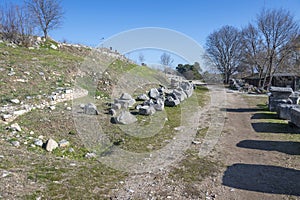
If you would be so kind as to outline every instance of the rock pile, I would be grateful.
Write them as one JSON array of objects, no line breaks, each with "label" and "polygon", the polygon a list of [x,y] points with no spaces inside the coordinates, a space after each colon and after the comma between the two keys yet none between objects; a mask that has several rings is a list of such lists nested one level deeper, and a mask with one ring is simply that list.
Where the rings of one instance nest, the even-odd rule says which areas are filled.
[{"label": "rock pile", "polygon": [[111,105],[111,108],[109,112],[113,117],[113,122],[120,124],[129,124],[133,123],[137,121],[136,117],[125,109],[132,107],[136,104],[136,100],[138,101],[144,101],[136,106],[137,114],[146,116],[155,114],[156,111],[163,111],[165,106],[173,107],[179,105],[183,101],[188,98],[192,96],[194,88],[193,84],[188,82],[176,82],[176,84],[174,80],[172,85],[173,89],[168,89],[162,86],[159,88],[151,88],[148,94],[142,94],[138,95],[137,100],[133,99],[132,96],[127,93],[123,93],[120,98],[114,99],[114,101]]}]

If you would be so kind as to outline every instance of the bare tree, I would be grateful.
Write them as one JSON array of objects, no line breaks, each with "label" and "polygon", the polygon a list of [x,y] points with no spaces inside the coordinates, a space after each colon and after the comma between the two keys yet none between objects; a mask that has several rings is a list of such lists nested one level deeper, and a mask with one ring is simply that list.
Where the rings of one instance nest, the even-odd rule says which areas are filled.
[{"label": "bare tree", "polygon": [[41,29],[46,39],[48,37],[48,33],[49,31],[57,28],[61,25],[64,13],[62,8],[61,6],[61,2],[57,0],[27,0],[25,3],[34,16],[34,23]]},{"label": "bare tree", "polygon": [[144,53],[139,53],[138,59],[141,65],[142,64],[143,64],[145,60],[145,58],[143,54]]},{"label": "bare tree", "polygon": [[[263,75],[267,60],[266,57],[266,53],[263,46],[261,35],[259,34],[259,30],[253,25],[252,24],[248,24],[248,26],[242,29],[242,42],[243,46],[242,51],[242,67],[246,68],[249,67],[252,75],[257,71],[260,79],[264,76]],[[261,82],[260,80],[259,83],[259,87],[261,86]]]},{"label": "bare tree", "polygon": [[30,37],[32,37],[34,30],[35,27],[33,23],[32,24],[32,19],[28,10],[27,7],[23,6],[22,7],[16,6],[17,24],[20,41],[24,46],[29,46],[31,42],[30,39]]},{"label": "bare tree", "polygon": [[163,53],[160,58],[160,63],[165,66],[170,66],[173,62],[174,61],[169,54],[165,53]]},{"label": "bare tree", "polygon": [[[266,61],[267,59],[266,68],[266,74],[264,78],[263,86],[266,86],[270,87],[273,75],[278,69],[288,58],[292,51],[293,47],[292,43],[296,39],[299,34],[299,25],[295,21],[292,15],[288,11],[281,9],[275,10],[264,10],[258,15],[257,20],[257,26],[262,38],[263,46],[266,53]],[[268,83],[267,82],[267,77],[270,77]]]},{"label": "bare tree", "polygon": [[223,27],[209,35],[206,42],[206,58],[218,71],[222,73],[225,82],[227,85],[232,74],[236,72],[239,65],[241,61],[241,49],[240,34],[239,30],[234,27],[230,26],[223,26]]},{"label": "bare tree", "polygon": [[13,42],[16,42],[18,33],[17,20],[16,10],[14,5],[12,4],[7,5],[7,3],[2,9],[1,26],[1,30],[3,37],[3,39]]}]

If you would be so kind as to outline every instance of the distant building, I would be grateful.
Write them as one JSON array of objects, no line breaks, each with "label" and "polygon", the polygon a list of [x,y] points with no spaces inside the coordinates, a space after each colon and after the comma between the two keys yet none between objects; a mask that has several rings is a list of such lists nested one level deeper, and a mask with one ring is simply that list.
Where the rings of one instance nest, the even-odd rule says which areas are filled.
[{"label": "distant building", "polygon": [[[294,91],[299,90],[300,90],[300,75],[292,73],[275,73],[273,76],[271,84],[271,86],[282,87],[289,87],[293,89]],[[255,75],[242,78],[245,82],[251,85],[258,87],[259,83],[259,81],[263,82],[263,79],[260,79],[258,74],[255,74]],[[270,77],[267,77],[267,82],[269,82]]]}]

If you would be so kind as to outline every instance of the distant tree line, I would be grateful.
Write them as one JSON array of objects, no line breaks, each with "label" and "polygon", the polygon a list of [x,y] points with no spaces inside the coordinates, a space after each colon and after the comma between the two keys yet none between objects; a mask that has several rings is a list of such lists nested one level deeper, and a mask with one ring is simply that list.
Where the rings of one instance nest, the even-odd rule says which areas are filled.
[{"label": "distant tree line", "polygon": [[255,23],[250,23],[241,29],[226,25],[215,31],[208,36],[206,42],[206,53],[205,57],[206,61],[223,75],[224,82],[228,83],[232,75],[238,72],[250,75],[257,74],[260,78],[260,87],[267,88],[270,86],[274,73],[279,72],[289,72],[300,73],[299,59],[300,45],[300,33],[299,24],[290,13],[289,11],[282,9],[273,9],[271,10],[262,10],[257,17]]},{"label": "distant tree line", "polygon": [[42,31],[44,38],[48,38],[48,32],[57,28],[61,25],[64,13],[61,6],[61,2],[56,0],[25,0],[22,5],[19,5],[11,3],[6,3],[0,4],[0,33],[1,39],[26,46],[30,45],[32,35]]}]

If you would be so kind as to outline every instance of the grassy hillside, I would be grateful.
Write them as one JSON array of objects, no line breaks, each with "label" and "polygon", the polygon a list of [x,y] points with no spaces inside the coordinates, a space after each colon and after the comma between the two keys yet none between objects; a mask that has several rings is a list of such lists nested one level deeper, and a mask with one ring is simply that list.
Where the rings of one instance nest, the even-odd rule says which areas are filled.
[{"label": "grassy hillside", "polygon": [[[112,100],[114,90],[118,87],[123,90],[127,86],[121,81],[129,78],[137,81],[132,95],[135,96],[158,84],[169,84],[163,74],[149,68],[138,66],[124,59],[116,59],[84,47],[64,46],[56,50],[49,47],[53,42],[49,42],[37,49],[31,49],[14,46],[4,43],[0,43],[0,105],[1,109],[11,107],[20,108],[25,105],[32,105],[50,102],[49,95],[59,88],[72,88],[75,84],[90,91],[88,99],[93,99],[100,111],[98,118],[105,133],[109,137],[112,146],[118,146],[126,150],[136,152],[147,152],[161,148],[174,137],[174,128],[180,126],[180,117],[181,111],[180,106],[176,108],[165,108],[168,119],[158,134],[143,140],[125,134],[119,126],[109,123],[110,116],[106,114],[108,108],[107,104]],[[68,107],[72,107],[72,101],[64,101],[55,105],[55,109],[50,109],[46,107],[42,109],[37,108],[19,117],[8,124],[0,123],[1,138],[0,143],[0,175],[4,174],[0,186],[0,195],[5,199],[34,199],[40,197],[44,199],[107,199],[116,188],[121,187],[124,180],[129,174],[112,169],[101,163],[95,158],[87,158],[86,156],[90,151],[83,143],[76,130],[73,119],[72,112]],[[39,139],[44,142],[51,138],[57,141],[66,140],[71,144],[65,148],[59,148],[49,153],[34,143]],[[156,121],[166,120],[163,114],[156,113],[152,118],[138,116],[138,124],[146,126]],[[206,89],[200,88],[195,90],[200,107],[204,105],[208,98]],[[98,77],[95,90],[90,90],[90,86],[96,73],[92,73],[93,66],[105,66]],[[7,129],[12,123],[18,123],[23,130],[19,132]],[[12,103],[10,99],[19,99],[22,103],[16,104]],[[143,87],[138,87],[139,81],[144,81]],[[14,145],[13,141],[18,141],[20,145]],[[80,74],[88,73],[81,79]],[[185,104],[189,104],[191,100],[186,100]],[[98,95],[101,98],[95,99]]]}]

